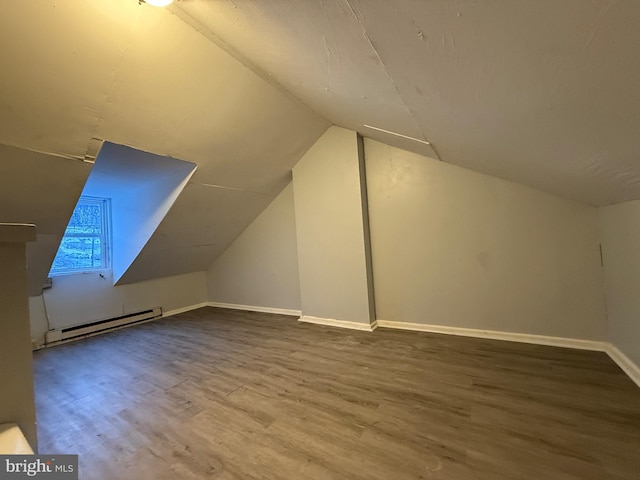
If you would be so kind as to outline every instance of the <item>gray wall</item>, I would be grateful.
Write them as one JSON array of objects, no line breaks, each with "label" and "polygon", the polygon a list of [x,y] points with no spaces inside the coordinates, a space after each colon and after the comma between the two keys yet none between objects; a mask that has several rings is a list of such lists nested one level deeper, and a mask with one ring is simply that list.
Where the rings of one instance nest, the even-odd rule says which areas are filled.
[{"label": "gray wall", "polygon": [[[607,340],[603,274],[599,254],[600,235],[598,209],[513,183],[490,177],[365,139],[365,150],[377,318],[391,321],[595,340]],[[302,311],[306,315],[347,320],[367,318],[364,243],[356,161],[355,132],[335,127],[329,130],[295,167],[293,183]],[[209,274],[209,300],[292,309],[293,278],[289,272],[288,295],[281,292],[275,297],[258,292],[281,262],[291,266],[293,226],[270,212],[271,221],[264,217],[249,227]],[[288,232],[281,249],[272,244],[285,224]],[[292,199],[284,194],[280,210]]]},{"label": "gray wall", "polygon": [[609,333],[609,340],[632,361],[640,370],[640,201],[634,201],[600,209],[603,241],[603,250]]},{"label": "gray wall", "polygon": [[214,302],[294,310],[300,310],[300,301],[297,252],[293,195],[293,188],[290,183],[263,212],[259,215],[221,256],[216,260],[207,273],[208,299]]},{"label": "gray wall", "polygon": [[302,315],[369,324],[372,319],[370,311],[362,202],[362,184],[360,176],[357,137],[355,132],[337,127],[332,127],[318,140],[293,169],[293,181]]},{"label": "gray wall", "polygon": [[598,209],[503,180],[476,173],[367,139],[365,145],[376,302],[379,319],[396,321],[597,340],[606,339],[605,302],[599,250]]}]

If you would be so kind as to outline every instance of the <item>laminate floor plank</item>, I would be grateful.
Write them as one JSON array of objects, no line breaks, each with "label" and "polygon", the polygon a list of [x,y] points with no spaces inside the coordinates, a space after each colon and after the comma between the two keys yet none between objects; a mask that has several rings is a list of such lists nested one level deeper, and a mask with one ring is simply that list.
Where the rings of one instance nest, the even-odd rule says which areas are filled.
[{"label": "laminate floor plank", "polygon": [[299,323],[292,317],[209,307],[37,352],[34,357],[40,451],[44,453],[79,453],[81,480],[168,479],[327,479],[529,480],[534,479],[573,480],[640,479],[640,390],[604,353],[425,333],[383,329],[367,333]]}]

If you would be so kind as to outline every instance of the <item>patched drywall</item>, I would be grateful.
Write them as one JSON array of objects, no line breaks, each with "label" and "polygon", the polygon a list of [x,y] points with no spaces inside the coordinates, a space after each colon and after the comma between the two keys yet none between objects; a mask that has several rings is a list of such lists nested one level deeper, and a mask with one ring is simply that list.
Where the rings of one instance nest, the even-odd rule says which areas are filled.
[{"label": "patched drywall", "polygon": [[231,304],[292,310],[300,310],[300,300],[294,205],[292,184],[289,184],[275,199],[236,239],[214,263],[207,273],[208,295],[209,301]]},{"label": "patched drywall", "polygon": [[596,340],[606,340],[605,304],[602,272],[600,264],[598,213],[595,208],[440,162],[366,139],[365,147],[376,306],[379,319],[404,322]]},{"label": "patched drywall", "polygon": [[609,340],[632,361],[640,370],[640,205],[640,200],[600,209],[603,245],[603,253],[607,306]]}]

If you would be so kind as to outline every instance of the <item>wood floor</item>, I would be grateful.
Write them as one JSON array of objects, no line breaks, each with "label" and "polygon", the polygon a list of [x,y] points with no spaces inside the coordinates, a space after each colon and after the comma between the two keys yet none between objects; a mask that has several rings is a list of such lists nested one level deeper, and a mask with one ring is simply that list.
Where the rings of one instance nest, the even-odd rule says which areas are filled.
[{"label": "wood floor", "polygon": [[38,426],[41,453],[79,453],[81,479],[335,479],[390,480],[409,479],[573,480],[640,479],[640,391],[604,353],[433,334],[378,329],[374,334],[299,323],[293,317],[207,308],[35,353]]}]

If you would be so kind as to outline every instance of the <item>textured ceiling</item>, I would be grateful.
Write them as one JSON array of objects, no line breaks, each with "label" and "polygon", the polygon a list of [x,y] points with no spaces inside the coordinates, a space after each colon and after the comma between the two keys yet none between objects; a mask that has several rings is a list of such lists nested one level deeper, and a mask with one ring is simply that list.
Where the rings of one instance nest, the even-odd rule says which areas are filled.
[{"label": "textured ceiling", "polygon": [[[370,125],[432,142],[442,160],[595,205],[603,205],[640,198],[640,27],[640,3],[631,1],[570,0],[381,1],[367,0],[302,0],[280,1],[242,0],[179,0],[172,8],[180,16],[194,19],[285,87],[326,119],[391,144],[401,140],[362,127]],[[422,144],[404,142],[400,146],[422,152]]]},{"label": "textured ceiling", "polygon": [[[440,0],[425,1],[405,0],[179,0],[166,10],[127,0],[0,0],[0,59],[0,146],[0,161],[8,173],[0,178],[0,191],[13,192],[2,207],[2,221],[35,222],[43,232],[34,251],[38,270],[45,272],[90,166],[80,161],[96,138],[196,163],[199,167],[126,276],[133,281],[205,269],[290,180],[290,169],[331,123],[354,129],[372,138],[452,163],[592,204],[605,205],[640,198],[640,3],[631,1],[574,0]],[[368,128],[365,124],[432,143],[435,148]],[[42,187],[48,178],[52,188]]]},{"label": "textured ceiling", "polygon": [[[290,169],[330,124],[278,85],[248,68],[170,10],[141,5],[135,0],[32,0],[25,2],[0,2],[0,57],[3,63],[0,78],[0,147],[0,159],[3,169],[14,174],[0,177],[0,191],[11,192],[11,204],[0,206],[0,221],[32,221],[47,237],[40,236],[29,269],[43,282],[83,184],[91,166],[81,161],[96,138],[195,163],[199,167],[173,208],[168,213],[126,275],[126,282],[207,269],[220,252],[259,214],[290,180]],[[57,188],[73,181],[74,189]]]}]

